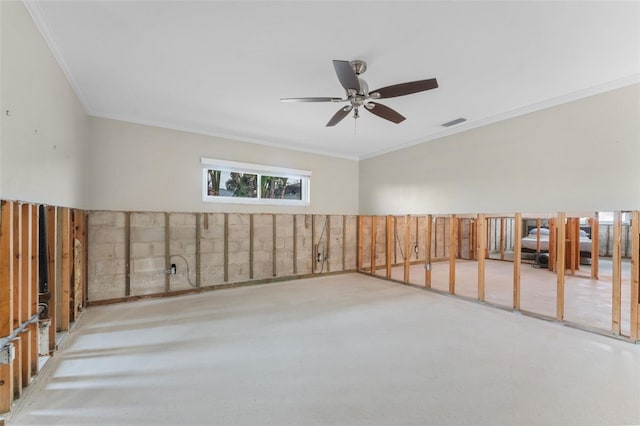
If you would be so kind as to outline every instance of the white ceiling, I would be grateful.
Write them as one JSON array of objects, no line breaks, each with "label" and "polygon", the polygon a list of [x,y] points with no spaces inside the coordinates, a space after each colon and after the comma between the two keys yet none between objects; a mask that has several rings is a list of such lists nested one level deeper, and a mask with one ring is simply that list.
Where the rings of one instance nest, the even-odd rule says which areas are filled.
[{"label": "white ceiling", "polygon": [[[89,114],[350,158],[364,158],[531,111],[640,81],[640,1],[564,2],[490,2],[272,1],[117,1],[70,1],[40,0],[26,4]],[[364,111],[357,122],[349,117],[332,129],[324,126],[342,104],[280,103],[280,97],[339,96],[345,95],[335,75],[331,60],[364,59],[370,65],[363,76],[371,89],[409,81],[437,77],[440,87],[431,91],[380,101],[408,118],[398,126]],[[439,124],[464,116],[468,123],[446,130]]]}]

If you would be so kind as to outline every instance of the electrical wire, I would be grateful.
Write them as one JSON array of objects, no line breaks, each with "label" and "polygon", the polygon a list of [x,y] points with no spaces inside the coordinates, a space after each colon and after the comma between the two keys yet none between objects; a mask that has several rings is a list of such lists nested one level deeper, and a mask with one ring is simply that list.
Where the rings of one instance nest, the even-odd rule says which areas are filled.
[{"label": "electrical wire", "polygon": [[[322,258],[322,261],[320,273],[324,272],[324,266],[326,261],[328,260],[324,252],[326,249],[326,243],[322,243],[322,239],[326,229],[327,223],[329,219],[329,216],[325,216],[325,221],[320,236],[318,240],[318,244],[316,246],[316,254],[321,254]],[[323,250],[322,254],[320,251],[320,247],[322,244]]]},{"label": "electrical wire", "polygon": [[180,255],[174,255],[176,254],[169,256],[169,261],[174,257],[178,257],[184,260],[186,267],[186,277],[189,284],[190,285],[195,288],[199,287],[198,286],[192,283],[190,279],[189,264],[187,260],[184,256]]}]

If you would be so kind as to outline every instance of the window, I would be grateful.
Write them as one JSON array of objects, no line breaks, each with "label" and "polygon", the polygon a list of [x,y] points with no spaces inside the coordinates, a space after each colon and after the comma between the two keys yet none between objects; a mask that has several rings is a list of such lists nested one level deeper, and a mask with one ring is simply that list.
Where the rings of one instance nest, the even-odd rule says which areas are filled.
[{"label": "window", "polygon": [[212,202],[262,204],[277,204],[301,206],[308,206],[310,202],[310,180],[311,172],[307,171],[274,167],[262,165],[236,162],[206,158],[202,158],[203,180],[203,201]]}]

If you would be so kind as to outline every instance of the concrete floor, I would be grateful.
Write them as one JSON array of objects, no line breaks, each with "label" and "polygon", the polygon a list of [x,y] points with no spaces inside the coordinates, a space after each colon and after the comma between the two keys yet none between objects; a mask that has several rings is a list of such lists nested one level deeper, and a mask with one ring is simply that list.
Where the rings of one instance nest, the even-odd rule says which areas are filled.
[{"label": "concrete floor", "polygon": [[211,292],[195,295],[91,308],[87,311],[9,418],[9,425],[136,425],[140,424],[201,425],[581,425],[640,424],[640,346],[513,313],[358,274],[349,274]]},{"label": "concrete floor", "polygon": [[[599,265],[599,280],[590,279],[590,266],[581,265],[572,277],[567,270],[565,277],[565,320],[604,332],[611,332],[612,316],[612,269],[611,260],[601,259]],[[532,264],[522,263],[521,268],[521,310],[556,318],[556,274],[544,269],[534,268]],[[488,302],[512,308],[513,292],[513,262],[487,259],[485,263],[485,298]],[[475,299],[477,295],[477,261],[456,260],[456,294]],[[630,263],[628,259],[623,261],[622,269],[621,306],[621,334],[629,337],[630,329]],[[432,288],[447,292],[449,288],[449,262],[439,262],[432,265]],[[412,265],[410,272],[410,282],[420,286],[424,286],[424,265]],[[392,271],[392,278],[402,281],[403,277],[403,267],[395,267]],[[379,269],[376,274],[385,275],[384,269]]]}]

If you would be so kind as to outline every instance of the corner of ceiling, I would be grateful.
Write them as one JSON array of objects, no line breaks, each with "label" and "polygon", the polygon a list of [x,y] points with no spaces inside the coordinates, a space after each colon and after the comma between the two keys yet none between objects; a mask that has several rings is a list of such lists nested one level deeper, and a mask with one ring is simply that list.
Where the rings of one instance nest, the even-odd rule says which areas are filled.
[{"label": "corner of ceiling", "polygon": [[93,111],[80,87],[74,79],[58,47],[58,44],[53,33],[49,27],[37,1],[33,0],[22,0],[25,7],[32,18],[36,27],[39,31],[48,47],[67,79],[70,85],[87,114],[91,115]]}]

